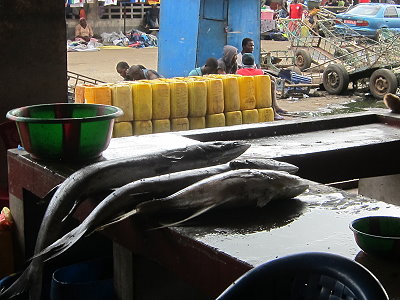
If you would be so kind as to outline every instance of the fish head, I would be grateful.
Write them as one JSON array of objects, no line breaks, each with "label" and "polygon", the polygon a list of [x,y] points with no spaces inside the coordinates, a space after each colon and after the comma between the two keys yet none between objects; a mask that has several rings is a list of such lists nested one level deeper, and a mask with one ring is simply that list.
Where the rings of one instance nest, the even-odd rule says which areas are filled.
[{"label": "fish head", "polygon": [[304,179],[286,172],[271,170],[257,170],[251,169],[249,170],[244,170],[243,174],[244,176],[246,193],[251,197],[250,201],[256,201],[258,207],[262,207],[272,200],[279,199],[290,199],[297,196],[305,191],[308,187],[308,185]]},{"label": "fish head", "polygon": [[229,163],[232,168],[235,169],[243,168],[254,169],[262,169],[282,171],[289,172],[287,173],[293,174],[297,172],[299,168],[296,166],[285,162],[281,162],[273,159],[260,158],[257,158],[253,159],[240,159],[233,161]]},{"label": "fish head", "polygon": [[[205,142],[198,145],[202,148],[202,153],[208,161],[217,163],[221,161],[221,157],[226,157],[226,163],[244,153],[251,145],[246,143],[235,141],[217,141],[215,142]],[[218,161],[215,160],[219,157]]]}]

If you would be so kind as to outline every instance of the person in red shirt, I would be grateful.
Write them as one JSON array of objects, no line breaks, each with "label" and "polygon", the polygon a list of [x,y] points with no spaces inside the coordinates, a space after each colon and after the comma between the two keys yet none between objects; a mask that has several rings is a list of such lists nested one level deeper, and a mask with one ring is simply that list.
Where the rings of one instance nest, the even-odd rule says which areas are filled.
[{"label": "person in red shirt", "polygon": [[243,68],[239,69],[236,73],[240,75],[246,76],[263,75],[264,75],[264,72],[260,69],[258,69],[256,68],[254,56],[250,53],[244,53],[242,56],[242,64]]},{"label": "person in red shirt", "polygon": [[[236,74],[247,76],[264,75],[264,74],[263,70],[259,69],[256,68],[255,61],[253,54],[249,53],[244,53],[242,57],[243,68],[237,70]],[[272,102],[272,106],[274,110],[274,120],[281,120],[285,118],[277,113],[279,112],[283,113],[287,112],[286,111],[278,107],[276,101],[276,94],[275,83],[271,76],[271,88]]]},{"label": "person in red shirt", "polygon": [[303,5],[300,3],[298,3],[298,0],[293,0],[293,1],[290,5],[289,18],[292,19],[300,19],[302,18],[303,10]]}]

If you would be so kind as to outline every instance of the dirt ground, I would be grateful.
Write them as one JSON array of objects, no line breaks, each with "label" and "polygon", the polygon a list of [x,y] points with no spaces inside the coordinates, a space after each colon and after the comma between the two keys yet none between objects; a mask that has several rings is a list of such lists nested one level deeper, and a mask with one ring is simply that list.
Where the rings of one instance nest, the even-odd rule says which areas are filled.
[{"label": "dirt ground", "polygon": [[[116,64],[120,61],[126,61],[129,65],[138,64],[142,64],[148,68],[157,69],[157,62],[158,48],[127,49],[122,48],[120,49],[102,49],[96,52],[68,52],[67,57],[68,70],[107,82],[117,82],[122,79],[115,70]],[[294,98],[282,99],[278,98],[278,105],[289,112],[285,119],[290,119],[299,116],[306,117],[308,112],[317,112],[333,105],[339,105],[350,102],[356,97],[351,95],[343,96],[336,96],[327,94],[323,91],[321,94],[324,96],[304,98]],[[271,41],[261,40],[261,47],[263,51],[278,50],[286,50],[290,42]]]}]

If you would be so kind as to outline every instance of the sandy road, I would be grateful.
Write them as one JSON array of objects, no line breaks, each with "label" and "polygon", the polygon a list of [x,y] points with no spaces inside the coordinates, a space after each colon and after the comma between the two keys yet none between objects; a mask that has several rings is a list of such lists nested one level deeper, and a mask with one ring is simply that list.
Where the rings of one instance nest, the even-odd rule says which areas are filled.
[{"label": "sandy road", "polygon": [[115,66],[120,61],[126,61],[129,65],[140,64],[152,69],[157,69],[157,59],[158,49],[156,48],[128,49],[122,48],[116,50],[102,49],[96,52],[67,52],[67,58],[68,70],[77,73],[104,81],[109,82],[116,82],[122,79],[116,71]]},{"label": "sandy road", "polygon": [[[116,82],[122,79],[116,72],[115,69],[116,64],[120,61],[126,61],[129,65],[140,64],[152,69],[157,69],[158,48],[153,48],[129,49],[120,47],[122,49],[102,49],[96,52],[68,52],[67,55],[68,70],[104,81],[109,82]],[[262,50],[281,50],[286,49],[289,44],[288,42],[282,42],[266,41],[262,40]]]}]

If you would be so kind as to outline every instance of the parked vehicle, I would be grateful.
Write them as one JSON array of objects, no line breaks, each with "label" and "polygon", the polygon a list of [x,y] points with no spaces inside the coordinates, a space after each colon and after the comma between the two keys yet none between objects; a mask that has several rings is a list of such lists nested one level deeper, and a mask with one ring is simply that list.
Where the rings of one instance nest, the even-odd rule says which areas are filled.
[{"label": "parked vehicle", "polygon": [[338,23],[335,27],[338,32],[346,31],[346,26],[363,35],[376,39],[378,30],[382,28],[391,28],[400,31],[400,5],[383,3],[361,3],[343,13],[337,14]]}]

